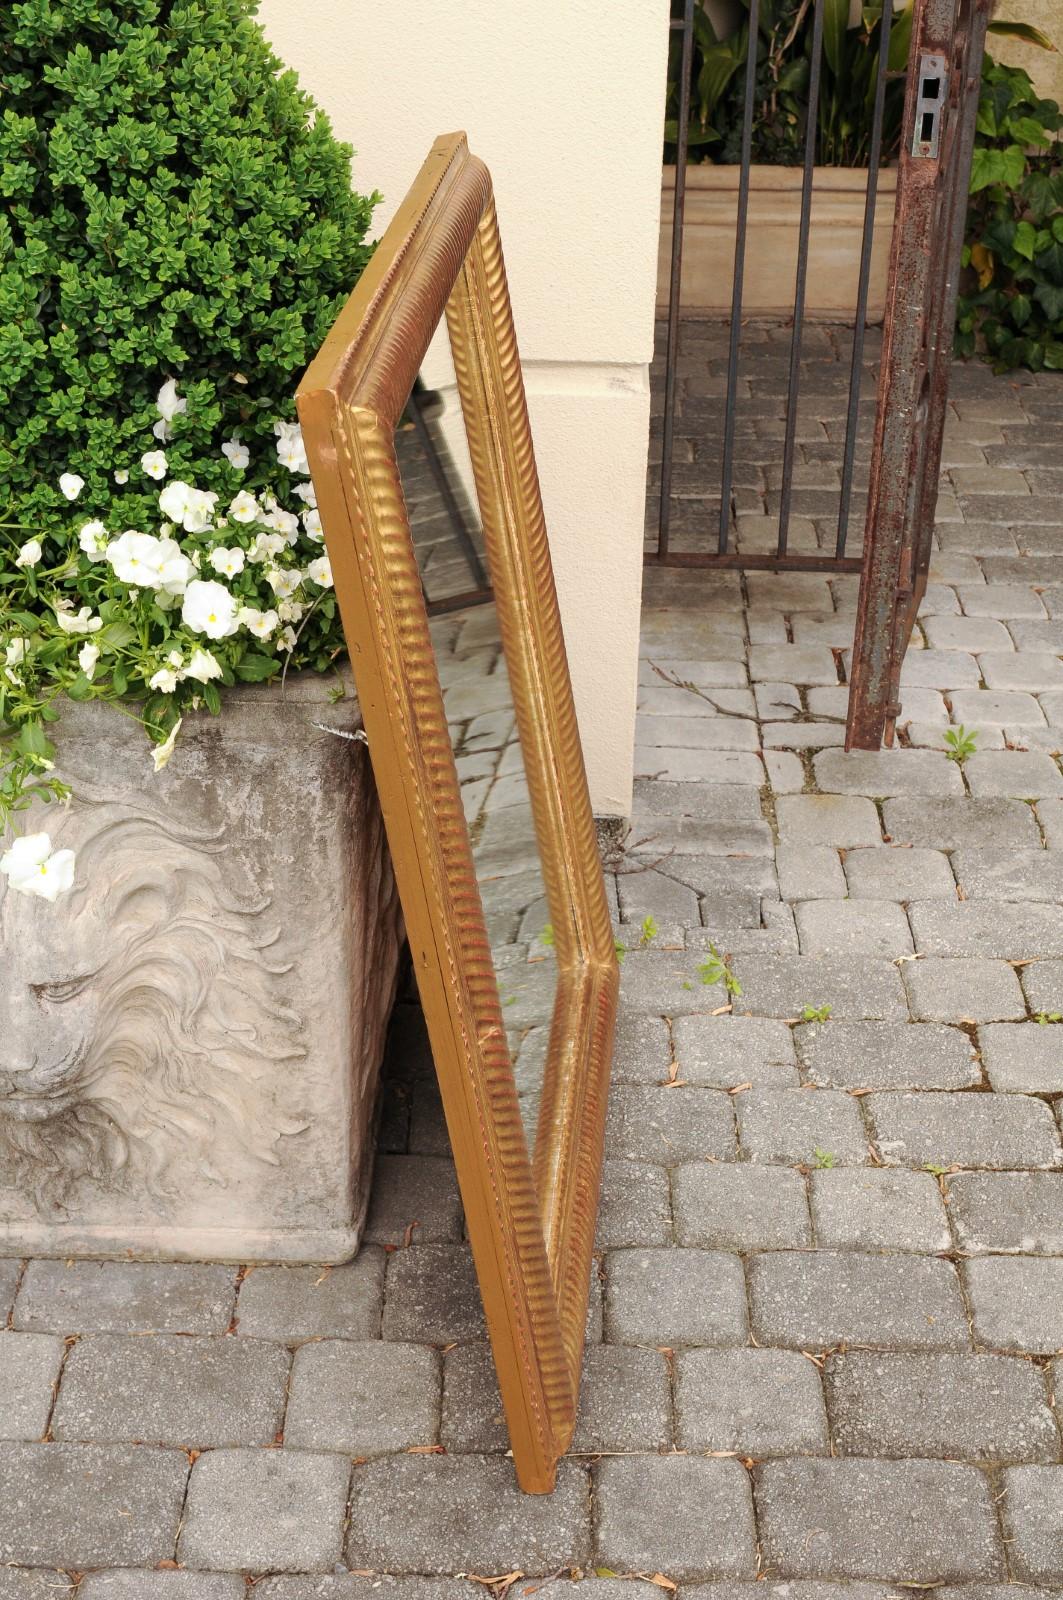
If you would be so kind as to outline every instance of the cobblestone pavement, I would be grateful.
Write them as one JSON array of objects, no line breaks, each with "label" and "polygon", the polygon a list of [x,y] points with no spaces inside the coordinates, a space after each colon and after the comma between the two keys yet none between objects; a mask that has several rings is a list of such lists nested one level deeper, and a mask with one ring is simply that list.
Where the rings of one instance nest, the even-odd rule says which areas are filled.
[{"label": "cobblestone pavement", "polygon": [[[649,1575],[711,1600],[898,1600],[925,1586],[947,1600],[1002,1600],[1003,1587],[1063,1591],[1063,1471],[1057,1397],[1063,1390],[1063,595],[1063,391],[1058,380],[1012,383],[975,368],[957,371],[931,589],[905,674],[904,749],[846,756],[839,750],[855,584],[818,576],[647,574],[635,815],[625,860],[609,881],[627,955],[583,1396],[576,1442],[551,1499],[521,1497],[513,1480],[440,1110],[416,1007],[397,1013],[367,1244],[353,1264],[335,1269],[0,1261],[0,1292],[0,1600],[78,1593],[79,1600],[228,1600],[252,1590],[257,1600],[473,1600],[485,1578],[520,1572],[511,1595],[572,1596],[571,1571],[584,1574],[583,1600],[650,1600]],[[538,914],[516,893],[495,928],[508,962],[542,954]],[[949,721],[977,730],[976,752],[960,765],[942,749]],[[507,1018],[523,1041],[541,1019],[535,995]],[[704,370],[692,339],[684,382]]]}]

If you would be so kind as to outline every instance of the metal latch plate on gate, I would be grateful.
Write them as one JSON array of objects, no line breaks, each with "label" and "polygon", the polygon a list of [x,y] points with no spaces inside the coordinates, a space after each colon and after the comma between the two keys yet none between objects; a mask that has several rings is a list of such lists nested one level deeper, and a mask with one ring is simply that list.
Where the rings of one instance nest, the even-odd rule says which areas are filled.
[{"label": "metal latch plate on gate", "polygon": [[911,150],[912,157],[934,160],[938,158],[947,87],[948,65],[945,56],[937,53],[921,52],[919,60],[919,74],[916,109]]}]

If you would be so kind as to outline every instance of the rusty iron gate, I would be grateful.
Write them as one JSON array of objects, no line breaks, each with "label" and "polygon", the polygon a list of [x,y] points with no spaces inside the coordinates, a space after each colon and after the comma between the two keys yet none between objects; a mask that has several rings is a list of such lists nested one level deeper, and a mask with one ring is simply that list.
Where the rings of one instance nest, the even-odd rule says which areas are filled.
[{"label": "rusty iron gate", "polygon": [[[883,0],[868,149],[869,161],[833,550],[797,551],[789,546],[817,130],[826,0],[815,0],[786,401],[776,549],[769,553],[743,553],[731,545],[735,528],[734,473],[757,51],[751,46],[746,60],[718,517],[713,550],[676,550],[671,535],[687,151],[695,0],[683,0],[682,14],[670,23],[680,37],[675,182],[666,341],[661,477],[656,545],[645,555],[648,565],[860,573],[861,577],[846,747],[873,748],[892,740],[900,665],[925,583],[935,509],[960,258],[986,25],[993,0],[913,0],[895,211],[865,523],[859,553],[849,550],[874,228],[889,69],[889,45],[899,5]],[[760,0],[748,0],[749,39],[758,38]]]},{"label": "rusty iron gate", "polygon": [[899,674],[926,583],[934,524],[968,190],[990,0],[917,0],[907,91],[873,448],[870,469],[868,510],[849,695],[846,748],[874,749],[892,743],[899,706]]}]

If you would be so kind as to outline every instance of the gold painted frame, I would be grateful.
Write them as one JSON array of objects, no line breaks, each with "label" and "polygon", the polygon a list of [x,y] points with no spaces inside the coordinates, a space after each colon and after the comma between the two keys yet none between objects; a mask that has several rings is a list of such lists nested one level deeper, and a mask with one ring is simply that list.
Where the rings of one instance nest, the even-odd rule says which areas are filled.
[{"label": "gold painted frame", "polygon": [[[587,1311],[619,973],[580,746],[489,173],[456,133],[439,138],[300,386],[297,400],[444,1107],[519,1483],[527,1492],[548,1492],[574,1427]],[[499,996],[397,462],[393,435],[433,334],[445,311],[554,935],[558,977],[534,1153],[526,1148]]]}]

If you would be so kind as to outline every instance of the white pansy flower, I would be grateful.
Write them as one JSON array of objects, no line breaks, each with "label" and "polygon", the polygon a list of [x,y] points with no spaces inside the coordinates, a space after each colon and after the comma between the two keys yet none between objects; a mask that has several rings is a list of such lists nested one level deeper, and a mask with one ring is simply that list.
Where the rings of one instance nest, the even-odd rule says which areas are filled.
[{"label": "white pansy flower", "polygon": [[315,559],[310,562],[307,569],[308,575],[316,584],[323,588],[330,588],[334,585],[331,565],[327,555]]},{"label": "white pansy flower", "polygon": [[181,480],[171,480],[159,495],[159,506],[165,517],[175,524],[182,523],[193,491],[190,485]]},{"label": "white pansy flower", "polygon": [[165,477],[168,469],[167,457],[162,450],[145,453],[141,458],[141,468],[150,477],[156,480],[160,480]]},{"label": "white pansy flower", "polygon": [[190,582],[185,593],[182,609],[182,620],[193,632],[202,633],[213,639],[228,637],[237,630],[236,603],[230,591],[220,583],[196,579]]},{"label": "white pansy flower", "polygon": [[79,534],[79,548],[92,559],[100,559],[104,554],[109,535],[103,522],[99,520],[93,520],[82,525]]},{"label": "white pansy flower", "polygon": [[54,850],[49,834],[43,832],[16,838],[11,847],[0,859],[0,871],[7,877],[12,890],[52,902],[73,886],[75,858],[73,850]]},{"label": "white pansy flower", "polygon": [[181,597],[198,569],[191,559],[184,554],[175,540],[163,539],[160,543],[160,562],[157,585],[159,603],[166,609],[165,601],[167,597]]},{"label": "white pansy flower", "polygon": [[276,449],[278,461],[291,472],[309,476],[309,468],[301,429],[299,423],[288,423],[278,420],[274,424],[274,430],[277,437]]},{"label": "white pansy flower", "polygon": [[282,569],[274,567],[267,570],[266,577],[275,595],[280,599],[289,598],[299,586],[302,579],[302,573],[297,569]]},{"label": "white pansy flower", "polygon": [[223,442],[221,448],[222,452],[229,462],[230,466],[237,471],[244,471],[249,464],[250,458],[248,447],[236,438]]},{"label": "white pansy flower", "polygon": [[244,570],[245,560],[245,553],[241,547],[217,547],[209,552],[209,562],[214,571],[224,576],[231,577],[237,575]]},{"label": "white pansy flower", "polygon": [[129,473],[128,469],[121,468],[115,470],[113,474],[114,482],[118,485],[125,485],[129,479]]},{"label": "white pansy flower", "polygon": [[177,397],[176,382],[172,377],[164,383],[158,392],[156,404],[160,419],[153,427],[153,435],[163,443],[172,437],[172,419],[187,410],[187,399]]},{"label": "white pansy flower", "polygon": [[281,622],[299,622],[306,610],[306,606],[300,602],[288,599],[280,601],[277,608]]},{"label": "white pansy flower", "polygon": [[9,641],[6,646],[5,653],[6,664],[10,667],[19,665],[25,660],[27,640],[21,636]]},{"label": "white pansy flower", "polygon": [[238,610],[238,622],[259,639],[268,639],[277,627],[280,619],[276,610],[270,609],[264,612],[258,608],[246,606]]},{"label": "white pansy flower", "polygon": [[171,667],[163,667],[156,671],[149,680],[149,688],[161,693],[171,693],[175,691],[179,682],[177,672]]},{"label": "white pansy flower", "polygon": [[103,626],[102,619],[92,614],[90,606],[85,605],[75,614],[68,610],[56,610],[56,620],[61,632],[72,635],[83,635],[98,632]]},{"label": "white pansy flower", "polygon": [[169,665],[177,669],[183,668],[183,656],[180,650],[174,649],[169,652],[166,658]]},{"label": "white pansy flower", "polygon": [[280,535],[275,533],[257,535],[248,553],[248,560],[255,563],[270,561],[286,547],[286,540]]},{"label": "white pansy flower", "polygon": [[94,644],[87,643],[78,651],[78,663],[87,678],[92,679],[100,653],[100,647]]},{"label": "white pansy flower", "polygon": [[241,490],[230,503],[228,510],[231,517],[236,521],[242,523],[249,523],[258,520],[261,514],[258,502],[254,496],[245,490]]},{"label": "white pansy flower", "polygon": [[208,530],[212,525],[214,510],[218,497],[217,493],[199,490],[181,480],[172,480],[159,495],[159,506],[165,517],[192,533],[200,533]]},{"label": "white pansy flower", "polygon": [[14,564],[16,568],[31,568],[39,564],[42,556],[42,547],[40,541],[32,539],[22,545]]},{"label": "white pansy flower", "polygon": [[285,650],[289,652],[293,651],[297,642],[297,637],[292,627],[288,626],[281,631],[278,637],[278,644]]},{"label": "white pansy flower", "polygon": [[59,487],[62,493],[68,500],[72,501],[76,499],[84,486],[85,480],[77,474],[68,472],[61,475],[59,479]]},{"label": "white pansy flower", "polygon": [[302,516],[303,527],[307,537],[314,542],[321,542],[323,535],[320,513],[316,508],[309,508]]},{"label": "white pansy flower", "polygon": [[158,772],[164,769],[172,756],[177,736],[182,725],[183,719],[179,717],[170,732],[165,741],[155,746],[152,752],[154,772]]},{"label": "white pansy flower", "polygon": [[297,538],[299,529],[299,518],[293,513],[287,512],[275,504],[261,519],[267,526],[283,534],[288,545],[294,544]]},{"label": "white pansy flower", "polygon": [[[203,683],[222,676],[222,668],[212,653],[196,647],[184,671],[184,676]],[[197,706],[197,701],[193,701],[193,708]]]},{"label": "white pansy flower", "polygon": [[293,486],[292,492],[306,504],[311,507],[317,507],[317,492],[311,480]]}]

